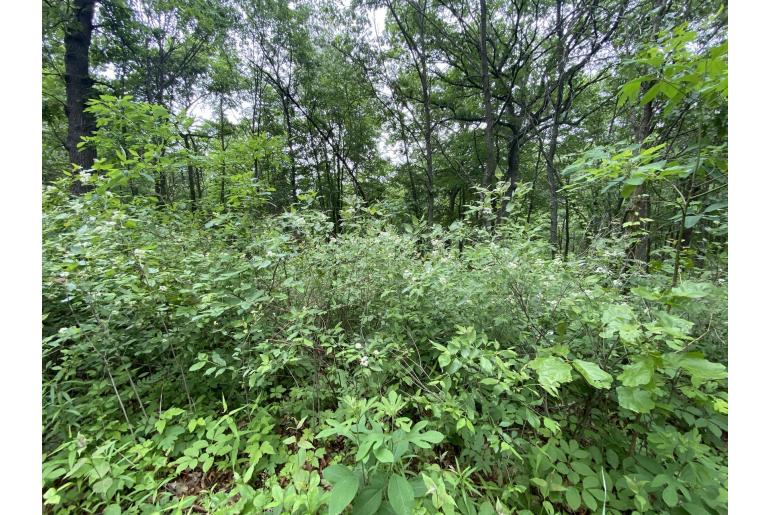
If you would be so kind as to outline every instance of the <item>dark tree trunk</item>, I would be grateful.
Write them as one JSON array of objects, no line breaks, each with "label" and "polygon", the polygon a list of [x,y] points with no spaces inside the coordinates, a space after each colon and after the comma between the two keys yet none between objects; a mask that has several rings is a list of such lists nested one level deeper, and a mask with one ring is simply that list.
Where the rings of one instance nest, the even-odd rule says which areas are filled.
[{"label": "dark tree trunk", "polygon": [[400,120],[401,135],[403,142],[405,160],[410,182],[410,190],[412,198],[413,210],[418,219],[421,215],[421,212],[417,190],[413,172],[409,157],[408,140],[404,128],[403,120]]},{"label": "dark tree trunk", "polygon": [[[651,239],[649,232],[649,227],[645,219],[649,219],[650,213],[650,201],[644,184],[636,187],[631,196],[624,218],[628,232],[641,231],[645,233],[627,248],[626,252],[629,259],[644,263],[646,268],[649,263]],[[652,133],[653,125],[653,101],[642,106],[635,132],[635,140],[641,149],[647,137]],[[665,2],[657,0],[655,4],[656,8],[652,21],[652,34],[656,36],[662,19],[665,14]],[[651,86],[648,81],[641,85],[639,94],[641,99]]]},{"label": "dark tree trunk", "polygon": [[480,0],[479,4],[480,8],[480,27],[479,50],[481,65],[481,78],[483,94],[485,129],[485,145],[486,149],[485,170],[483,178],[483,186],[487,188],[491,186],[493,182],[496,166],[496,160],[493,136],[493,123],[494,123],[491,100],[491,92],[487,51],[487,21],[488,21],[486,0]]},{"label": "dark tree trunk", "polygon": [[497,221],[500,222],[502,218],[507,216],[508,212],[508,206],[517,187],[519,181],[520,163],[520,143],[519,126],[515,125],[508,143],[507,168],[507,177],[509,184],[498,212]]},{"label": "dark tree trunk", "polygon": [[289,155],[291,174],[290,179],[292,195],[292,201],[297,203],[297,191],[296,172],[296,168],[293,144],[293,134],[291,122],[291,118],[289,100],[285,98],[282,99],[283,112],[285,120],[287,133],[287,141],[289,149]]},{"label": "dark tree trunk", "polygon": [[[570,207],[569,198],[565,193],[564,198],[565,209],[564,228],[563,226],[564,239],[563,256],[566,261],[569,252],[570,238]],[[566,183],[569,184],[569,181]]]},{"label": "dark tree trunk", "polygon": [[557,33],[556,48],[557,77],[556,92],[556,98],[553,102],[553,116],[549,146],[545,157],[546,163],[550,197],[550,222],[549,239],[552,249],[552,255],[555,256],[559,249],[558,232],[558,180],[555,159],[563,104],[565,59],[564,52],[564,35],[563,30],[562,5],[561,0],[556,1],[556,29]]},{"label": "dark tree trunk", "polygon": [[420,74],[423,108],[423,133],[425,141],[426,163],[427,208],[427,221],[429,226],[433,225],[434,209],[433,168],[433,152],[432,139],[433,127],[430,100],[430,89],[428,81],[428,73],[426,56],[424,8],[419,12],[420,38],[420,42],[421,48],[419,53],[421,70]]},{"label": "dark tree trunk", "polygon": [[[650,204],[644,183],[635,188],[629,200],[629,205],[624,217],[624,224],[630,234],[648,230],[646,219],[649,218]],[[646,138],[652,133],[652,101],[643,106],[635,133],[636,143],[642,146]],[[649,234],[644,234],[628,247],[627,254],[629,258],[646,265],[649,261],[650,239]],[[644,95],[649,88],[648,83],[641,88],[640,95]]]},{"label": "dark tree trunk", "polygon": [[529,224],[530,223],[534,205],[534,193],[535,193],[540,170],[540,163],[543,152],[542,145],[540,145],[538,149],[538,154],[535,166],[535,169],[532,184],[532,188],[529,193],[529,203],[527,213],[526,223]]},{"label": "dark tree trunk", "polygon": [[[196,173],[192,161],[188,156],[187,171],[187,176],[191,205],[191,211],[195,212],[197,208],[196,190],[195,179]],[[187,134],[182,134],[183,140],[186,149],[190,152],[191,148],[190,142],[191,136]]]},{"label": "dark tree trunk", "polygon": [[454,221],[454,209],[456,201],[456,198],[461,188],[455,188],[450,191],[449,198],[449,211],[448,209],[449,217],[448,216],[449,222]]},{"label": "dark tree trunk", "polygon": [[[95,8],[95,0],[73,0],[73,16],[65,31],[64,41],[65,49],[65,69],[66,103],[65,111],[68,121],[68,130],[66,143],[70,163],[84,170],[92,169],[95,157],[95,149],[88,145],[78,150],[78,145],[84,136],[90,136],[95,130],[94,116],[84,110],[92,94],[93,81],[89,74],[89,52],[93,27],[93,20]],[[72,193],[78,196],[89,189],[79,181],[75,181],[72,186]]]}]

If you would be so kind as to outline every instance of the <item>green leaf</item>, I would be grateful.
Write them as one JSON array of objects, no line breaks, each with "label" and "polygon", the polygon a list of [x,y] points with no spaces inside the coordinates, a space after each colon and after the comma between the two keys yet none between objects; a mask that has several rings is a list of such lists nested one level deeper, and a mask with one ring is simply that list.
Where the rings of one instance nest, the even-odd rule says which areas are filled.
[{"label": "green leaf", "polygon": [[379,487],[370,486],[362,489],[356,498],[351,511],[356,515],[372,515],[376,513],[382,503],[383,490]]},{"label": "green leaf", "polygon": [[374,454],[377,460],[383,463],[393,463],[394,459],[394,455],[390,450],[383,446],[374,449]]},{"label": "green leaf", "polygon": [[655,407],[655,403],[652,399],[650,392],[637,388],[632,388],[623,386],[617,387],[618,401],[621,406],[636,413],[648,413]]},{"label": "green leaf", "polygon": [[198,370],[202,368],[206,365],[206,362],[205,361],[201,361],[192,365],[189,369],[189,371],[194,371]]},{"label": "green leaf", "polygon": [[413,433],[409,435],[409,440],[419,447],[426,449],[432,447],[428,444],[438,444],[443,440],[444,436],[443,434],[437,431],[433,430],[415,434],[413,429]]},{"label": "green leaf", "polygon": [[122,511],[120,505],[116,504],[111,504],[105,508],[103,512],[103,515],[121,515]]},{"label": "green leaf", "polygon": [[648,384],[652,379],[655,367],[653,360],[649,357],[644,357],[629,365],[624,366],[623,372],[618,377],[624,386],[629,387],[643,386]]},{"label": "green leaf", "polygon": [[664,501],[668,506],[672,508],[677,506],[679,502],[679,497],[676,491],[676,489],[671,483],[662,491],[662,497]]},{"label": "green leaf", "polygon": [[561,429],[559,424],[554,420],[548,417],[543,417],[543,425],[555,435],[559,433]]},{"label": "green leaf", "polygon": [[412,511],[412,506],[414,502],[414,495],[413,488],[403,476],[394,474],[390,476],[388,483],[388,499],[391,506],[397,515],[410,515]]},{"label": "green leaf", "polygon": [[334,486],[330,494],[329,506],[329,515],[337,515],[343,511],[354,498],[359,488],[359,478],[344,465],[334,464],[324,470],[324,478]]},{"label": "green leaf", "polygon": [[661,81],[651,86],[643,96],[640,101],[640,105],[644,105],[652,101],[658,94],[661,88]]},{"label": "green leaf", "polygon": [[596,511],[598,507],[597,503],[593,496],[585,489],[582,493],[582,497],[583,501],[588,508],[592,511]]},{"label": "green leaf", "polygon": [[571,510],[576,511],[580,508],[581,504],[581,499],[580,494],[576,488],[572,487],[568,487],[565,493],[565,497],[568,505]]},{"label": "green leaf", "polygon": [[95,493],[99,494],[103,494],[107,492],[113,483],[113,479],[108,477],[101,480],[95,483],[92,488]]},{"label": "green leaf", "polygon": [[218,365],[222,367],[226,366],[226,363],[224,359],[215,351],[214,350],[211,357],[213,362]]},{"label": "green leaf", "polygon": [[584,463],[580,462],[571,462],[571,467],[582,476],[594,476],[595,474],[593,470],[589,466]]},{"label": "green leaf", "polygon": [[612,376],[599,367],[596,363],[579,360],[573,360],[573,366],[586,380],[589,384],[595,388],[602,389],[608,389],[611,387],[613,380]]},{"label": "green leaf", "polygon": [[694,227],[702,218],[703,216],[702,214],[698,214],[696,215],[690,215],[685,217],[684,226],[687,229]]},{"label": "green leaf", "polygon": [[701,357],[695,353],[691,353],[679,358],[676,363],[691,376],[691,379],[694,386],[698,386],[707,381],[718,380],[727,378],[727,371],[725,366],[719,363],[711,362]]},{"label": "green leaf", "polygon": [[710,287],[709,283],[698,283],[686,281],[676,287],[672,288],[671,293],[677,297],[692,298],[702,298],[708,295]]},{"label": "green leaf", "polygon": [[660,292],[643,287],[635,287],[631,288],[631,292],[640,297],[646,300],[654,301],[658,301],[662,298]]},{"label": "green leaf", "polygon": [[550,357],[536,358],[529,363],[529,367],[535,370],[538,374],[538,381],[543,388],[548,392],[554,395],[558,395],[557,389],[561,384],[572,380],[571,368],[562,358],[551,356]]},{"label": "green leaf", "polygon": [[708,213],[726,208],[727,206],[728,208],[728,203],[726,202],[717,202],[710,205],[704,209],[703,213]]}]

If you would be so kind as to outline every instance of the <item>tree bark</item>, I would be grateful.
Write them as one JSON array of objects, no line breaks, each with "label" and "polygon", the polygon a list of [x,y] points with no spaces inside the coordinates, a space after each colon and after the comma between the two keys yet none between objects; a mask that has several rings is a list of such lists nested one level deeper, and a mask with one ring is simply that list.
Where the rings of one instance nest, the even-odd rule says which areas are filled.
[{"label": "tree bark", "polygon": [[556,98],[553,104],[553,115],[550,139],[548,151],[545,157],[550,197],[550,222],[549,239],[552,249],[552,255],[555,256],[558,251],[558,179],[555,164],[555,157],[562,111],[564,82],[564,71],[565,65],[562,8],[561,0],[556,1],[556,29],[557,33],[556,48],[557,75]]},{"label": "tree bark", "polygon": [[[635,188],[629,200],[629,206],[624,216],[624,226],[627,232],[643,231],[643,235],[631,244],[626,250],[627,258],[643,263],[646,268],[649,263],[649,259],[651,240],[648,224],[644,220],[650,217],[650,201],[644,183]],[[645,140],[652,133],[653,125],[653,100],[642,106],[635,132],[635,140],[641,150]],[[656,8],[652,23],[652,35],[656,37],[661,21],[665,13],[665,2],[658,0],[655,4]],[[641,99],[651,86],[648,81],[641,85],[639,94]]]},{"label": "tree bark", "polygon": [[296,166],[294,153],[293,140],[293,134],[291,120],[290,108],[288,99],[284,97],[282,100],[282,104],[287,133],[287,141],[289,149],[290,170],[290,180],[292,196],[292,202],[297,202]]},{"label": "tree bark", "polygon": [[512,196],[515,192],[519,181],[520,167],[520,135],[519,130],[520,128],[518,124],[514,124],[510,138],[508,142],[507,169],[507,177],[509,185],[502,200],[500,208],[498,212],[497,219],[498,224],[508,213],[508,205],[512,198]]},{"label": "tree bark", "polygon": [[433,174],[432,119],[430,100],[430,91],[428,81],[428,74],[426,56],[424,9],[421,9],[419,14],[420,36],[420,67],[421,65],[420,77],[423,107],[423,129],[425,142],[426,156],[426,175],[427,197],[427,222],[429,227],[433,225],[434,209]]},{"label": "tree bark", "polygon": [[[639,231],[646,232],[626,249],[628,258],[645,264],[649,263],[650,235],[646,233],[648,229],[645,219],[649,219],[649,211],[650,207],[649,196],[646,191],[645,185],[641,184],[634,189],[629,201],[629,205],[624,217],[624,225],[626,232],[631,233]],[[635,141],[641,148],[645,140],[652,133],[652,101],[643,106],[635,132]],[[644,95],[649,88],[649,84],[644,84],[640,91],[640,95]]]},{"label": "tree bark", "polygon": [[[85,111],[88,101],[92,95],[93,80],[89,74],[89,53],[93,28],[93,20],[95,8],[95,0],[73,0],[73,16],[66,28],[64,37],[65,53],[64,59],[65,69],[66,102],[65,111],[68,121],[68,128],[66,144],[69,156],[69,162],[81,169],[88,170],[92,168],[95,157],[95,149],[88,145],[78,150],[78,145],[84,137],[91,136],[95,129],[95,121],[93,115]],[[71,192],[77,196],[89,190],[87,186],[76,180],[72,186]]]},{"label": "tree bark", "polygon": [[[190,197],[191,205],[191,211],[194,212],[197,210],[196,187],[195,182],[195,176],[196,174],[192,159],[188,155],[187,172],[187,178]],[[190,142],[191,136],[188,134],[182,134],[184,145],[188,152],[191,152],[191,147]]]},{"label": "tree bark", "polygon": [[489,73],[489,66],[487,52],[487,27],[488,17],[486,0],[479,0],[480,12],[480,27],[479,50],[481,65],[481,76],[483,95],[485,127],[485,145],[486,149],[485,170],[482,184],[485,188],[489,188],[493,183],[496,166],[496,161],[493,137],[493,125],[494,121],[491,100],[491,93]]}]

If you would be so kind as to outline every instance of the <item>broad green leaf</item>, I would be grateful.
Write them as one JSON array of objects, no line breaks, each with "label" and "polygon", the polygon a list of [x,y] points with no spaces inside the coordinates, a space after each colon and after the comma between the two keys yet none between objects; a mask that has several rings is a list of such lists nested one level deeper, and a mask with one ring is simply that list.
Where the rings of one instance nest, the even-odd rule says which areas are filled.
[{"label": "broad green leaf", "polygon": [[652,379],[655,367],[652,359],[648,357],[644,357],[628,365],[624,366],[623,372],[617,377],[625,387],[633,387],[647,385]]},{"label": "broad green leaf", "polygon": [[194,371],[198,370],[202,368],[207,364],[205,361],[201,361],[194,364],[189,368],[189,371]]},{"label": "broad green leaf", "polygon": [[677,506],[679,502],[679,497],[676,491],[676,489],[671,483],[662,491],[662,497],[664,501],[669,507],[673,508]]},{"label": "broad green leaf", "polygon": [[568,505],[571,510],[576,511],[580,508],[581,504],[581,499],[580,494],[575,487],[568,487],[565,493],[565,497]]},{"label": "broad green leaf", "polygon": [[412,511],[412,507],[414,502],[414,495],[413,488],[403,476],[394,474],[390,476],[388,483],[388,499],[391,506],[397,515],[410,515]]},{"label": "broad green leaf", "polygon": [[561,429],[559,424],[554,420],[548,417],[543,417],[543,425],[548,429],[555,435],[559,433]]},{"label": "broad green leaf", "polygon": [[92,488],[95,493],[99,494],[103,494],[107,492],[113,483],[113,479],[108,477],[94,483]]},{"label": "broad green leaf", "polygon": [[695,354],[689,354],[679,358],[676,363],[691,376],[691,379],[694,386],[698,386],[707,381],[718,380],[727,378],[727,371],[725,366],[719,363],[711,362]]},{"label": "broad green leaf", "polygon": [[323,470],[323,476],[326,481],[333,485],[345,479],[349,479],[354,474],[349,468],[344,465],[338,464],[334,464],[327,467]]},{"label": "broad green leaf", "polygon": [[478,511],[478,515],[494,515],[497,513],[496,512],[493,506],[489,501],[485,501],[481,506]]},{"label": "broad green leaf", "polygon": [[215,351],[214,351],[211,356],[213,362],[218,365],[222,367],[226,366],[226,363],[224,359]]},{"label": "broad green leaf", "polygon": [[381,446],[374,449],[374,454],[377,460],[383,463],[393,463],[394,459],[394,455],[389,449],[384,446]]},{"label": "broad green leaf", "polygon": [[574,360],[573,363],[574,368],[584,377],[589,384],[595,388],[602,389],[608,389],[611,387],[613,379],[611,375],[606,372],[593,362],[578,360]]},{"label": "broad green leaf", "polygon": [[684,226],[687,229],[694,227],[702,218],[703,216],[702,214],[698,214],[696,215],[690,215],[685,217]]},{"label": "broad green leaf", "polygon": [[588,508],[592,511],[596,511],[598,507],[598,504],[594,498],[587,490],[582,490],[582,497],[583,501]]},{"label": "broad green leaf", "polygon": [[572,468],[582,476],[594,476],[595,474],[593,470],[589,466],[584,463],[580,462],[574,462],[570,464]]},{"label": "broad green leaf", "polygon": [[324,478],[330,483],[334,485],[330,493],[330,498],[328,507],[330,515],[339,515],[348,506],[355,496],[359,487],[359,479],[353,472],[343,465],[336,464],[328,467],[324,470]]},{"label": "broad green leaf", "polygon": [[352,512],[356,515],[372,515],[376,513],[382,503],[383,490],[379,487],[368,486],[361,490],[355,500],[352,507]]},{"label": "broad green leaf", "polygon": [[617,387],[618,402],[623,407],[637,413],[648,413],[655,407],[655,403],[652,399],[650,392],[637,388],[633,388],[622,386]]},{"label": "broad green leaf", "polygon": [[686,281],[676,287],[672,288],[671,293],[677,297],[692,298],[702,298],[708,295],[711,285],[707,283],[698,283]]},{"label": "broad green leaf", "polygon": [[658,94],[661,88],[662,82],[657,82],[649,88],[645,94],[642,97],[640,101],[640,105],[644,105],[652,101]]},{"label": "broad green leaf", "polygon": [[640,297],[646,300],[654,301],[658,301],[662,298],[660,292],[643,287],[637,287],[631,288],[631,292]]},{"label": "broad green leaf", "polygon": [[563,383],[572,381],[571,368],[562,358],[551,356],[550,357],[536,358],[529,363],[530,368],[534,369],[538,374],[538,381],[546,391],[556,396],[558,393],[557,389]]},{"label": "broad green leaf", "polygon": [[637,186],[642,185],[645,181],[645,176],[640,174],[635,174],[625,179],[624,184],[626,185]]}]

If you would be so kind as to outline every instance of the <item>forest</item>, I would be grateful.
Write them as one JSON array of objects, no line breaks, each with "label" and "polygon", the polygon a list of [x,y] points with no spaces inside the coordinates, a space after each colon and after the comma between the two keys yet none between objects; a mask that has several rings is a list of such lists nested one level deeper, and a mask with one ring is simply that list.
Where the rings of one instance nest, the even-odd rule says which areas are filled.
[{"label": "forest", "polygon": [[42,11],[42,190],[42,512],[55,514],[530,514],[724,514],[728,509],[727,284],[728,267],[727,4],[709,0],[43,0]]}]

